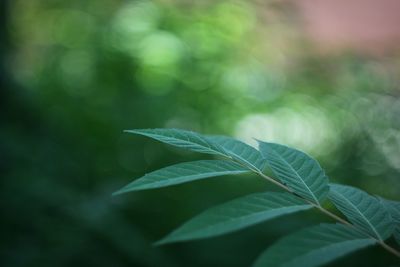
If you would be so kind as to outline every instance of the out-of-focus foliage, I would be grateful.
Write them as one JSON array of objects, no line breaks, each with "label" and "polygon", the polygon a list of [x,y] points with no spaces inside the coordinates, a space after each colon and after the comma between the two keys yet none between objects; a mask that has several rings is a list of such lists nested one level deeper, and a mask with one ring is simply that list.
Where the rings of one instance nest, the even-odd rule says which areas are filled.
[{"label": "out-of-focus foliage", "polygon": [[[121,130],[133,128],[179,127],[211,134],[231,134],[254,145],[252,137],[292,145],[317,156],[327,170],[331,180],[351,184],[394,200],[399,195],[400,141],[399,58],[395,56],[376,59],[352,53],[330,56],[314,55],[312,45],[307,43],[293,17],[291,6],[273,1],[116,1],[112,0],[96,1],[15,0],[3,1],[4,11],[1,41],[2,67],[0,167],[2,171],[1,188],[1,266],[248,266],[262,250],[282,233],[302,227],[317,219],[315,214],[293,215],[278,223],[272,221],[249,230],[212,240],[154,248],[150,244],[193,215],[213,205],[238,196],[265,189],[265,182],[251,176],[245,179],[228,177],[151,192],[146,192],[111,198],[111,193],[134,177],[183,160],[199,159],[197,155],[185,154],[146,140],[125,135]],[[364,266],[376,266],[377,262],[390,262],[382,250],[373,249],[353,255],[354,262],[365,261]],[[353,266],[351,257],[337,264]]]}]

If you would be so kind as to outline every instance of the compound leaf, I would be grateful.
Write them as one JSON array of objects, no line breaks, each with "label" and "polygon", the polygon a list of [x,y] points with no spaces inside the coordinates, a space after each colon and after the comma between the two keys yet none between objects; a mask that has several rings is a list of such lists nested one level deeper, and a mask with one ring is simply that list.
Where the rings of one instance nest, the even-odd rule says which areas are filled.
[{"label": "compound leaf", "polygon": [[253,267],[263,267],[267,266],[282,267],[309,267],[320,266],[352,252],[374,244],[376,241],[351,227],[343,225],[331,224],[321,224],[321,225],[310,227],[290,235],[286,236],[270,247],[258,258]]},{"label": "compound leaf", "polygon": [[212,237],[235,231],[255,224],[287,214],[303,210],[309,209],[313,206],[304,203],[302,200],[288,193],[265,192],[263,193],[258,193],[242,197],[210,209],[200,214],[187,222],[179,228],[158,242],[156,244],[163,244],[167,243]]},{"label": "compound leaf", "polygon": [[259,148],[262,154],[266,159],[274,174],[285,184],[296,193],[314,203],[320,205],[327,195],[329,190],[328,179],[318,162],[306,154],[298,150],[282,145],[259,141]]},{"label": "compound leaf", "polygon": [[128,192],[148,189],[152,189],[174,185],[189,182],[196,180],[218,176],[227,175],[241,174],[249,172],[249,170],[234,162],[223,160],[200,160],[197,161],[181,163],[163,168],[152,172],[136,180],[114,193],[115,194],[119,194]]},{"label": "compound leaf", "polygon": [[355,225],[359,226],[367,233],[380,240],[384,240],[390,236],[393,233],[394,227],[393,221],[390,214],[384,205],[376,198],[359,189],[349,186],[335,184],[331,184],[329,198],[342,213]]}]

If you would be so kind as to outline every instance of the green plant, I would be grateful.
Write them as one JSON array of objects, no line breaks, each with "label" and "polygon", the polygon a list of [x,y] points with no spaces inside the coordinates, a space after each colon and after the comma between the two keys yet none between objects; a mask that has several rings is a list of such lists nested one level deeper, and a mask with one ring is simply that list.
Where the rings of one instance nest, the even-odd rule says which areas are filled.
[{"label": "green plant", "polygon": [[[399,258],[400,252],[384,242],[392,235],[400,245],[400,202],[388,200],[370,195],[360,189],[345,185],[331,184],[317,161],[301,151],[282,145],[259,141],[259,150],[233,138],[222,136],[208,136],[188,131],[175,129],[145,129],[143,130],[129,130],[125,132],[147,136],[165,143],[193,151],[215,155],[222,159],[188,162],[166,167],[148,174],[132,182],[113,194],[119,194],[133,191],[158,188],[217,176],[254,173],[280,187],[285,192],[267,192],[251,194],[210,209],[188,221],[156,244],[161,244],[205,238],[220,235],[241,229],[269,219],[291,213],[314,208],[337,221],[336,224],[322,224],[310,227],[284,237],[265,251],[256,261],[254,266],[319,266],[344,255],[368,246],[379,245]],[[327,199],[348,219],[343,219],[322,206]],[[277,178],[268,177],[263,170],[269,167]]]}]

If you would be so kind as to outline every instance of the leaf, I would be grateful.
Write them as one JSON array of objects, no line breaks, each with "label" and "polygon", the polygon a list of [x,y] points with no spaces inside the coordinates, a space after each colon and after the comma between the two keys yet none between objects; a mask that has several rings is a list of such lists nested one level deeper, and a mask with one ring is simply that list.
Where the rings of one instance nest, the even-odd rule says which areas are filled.
[{"label": "leaf", "polygon": [[259,148],[262,154],[266,159],[274,174],[285,184],[296,193],[314,203],[320,205],[327,195],[329,190],[328,179],[318,162],[306,154],[295,149],[287,147],[287,146],[259,141]]},{"label": "leaf", "polygon": [[398,245],[400,245],[400,227],[398,224],[395,229],[394,236],[395,239]]},{"label": "leaf", "polygon": [[218,176],[227,175],[242,174],[250,171],[249,170],[233,162],[222,160],[201,160],[197,161],[181,163],[163,168],[152,172],[134,181],[115,193],[114,195],[128,192],[148,189],[152,189],[174,185],[189,182],[196,180]]},{"label": "leaf", "polygon": [[224,136],[211,136],[207,137],[212,141],[217,143],[222,146],[228,155],[239,161],[254,170],[261,172],[265,165],[265,160],[259,151],[251,146],[236,139]]},{"label": "leaf", "polygon": [[397,243],[400,245],[400,202],[391,200],[383,199],[385,198],[380,198],[382,204],[385,205],[385,206],[391,215],[392,218],[395,224],[395,227],[393,235]]},{"label": "leaf", "polygon": [[391,216],[396,223],[400,223],[400,202],[391,200],[389,200],[379,197],[381,198],[379,198],[382,204],[384,205],[391,215]]},{"label": "leaf", "polygon": [[258,258],[253,267],[264,267],[268,266],[281,267],[310,267],[323,265],[345,255],[368,246],[372,245],[377,241],[361,233],[356,231],[351,227],[343,225],[327,224],[320,225],[307,228],[293,234],[286,236],[270,247]]},{"label": "leaf", "polygon": [[287,193],[267,192],[262,193],[258,193],[239,198],[234,200],[210,209],[193,218],[161,240],[156,244],[163,244],[167,243],[212,237],[228,233],[271,219],[287,214],[311,208],[312,206],[306,204],[300,199]]},{"label": "leaf", "polygon": [[137,129],[135,130],[125,130],[125,132],[130,133],[146,136],[171,145],[189,150],[196,152],[225,156],[227,154],[222,147],[203,136],[197,133],[189,131],[177,129]]},{"label": "leaf", "polygon": [[359,226],[372,236],[380,240],[383,240],[389,237],[393,231],[393,221],[389,213],[385,207],[378,199],[369,195],[365,192],[359,189],[349,186],[335,184],[331,184],[329,198],[342,213],[355,225]]},{"label": "leaf", "polygon": [[233,138],[222,136],[206,136],[189,131],[176,129],[139,129],[137,130],[127,130],[125,132],[143,135],[160,141],[165,143],[197,152],[219,155],[225,157],[232,158],[257,171],[262,171],[265,161],[259,151],[252,147],[240,141]]}]

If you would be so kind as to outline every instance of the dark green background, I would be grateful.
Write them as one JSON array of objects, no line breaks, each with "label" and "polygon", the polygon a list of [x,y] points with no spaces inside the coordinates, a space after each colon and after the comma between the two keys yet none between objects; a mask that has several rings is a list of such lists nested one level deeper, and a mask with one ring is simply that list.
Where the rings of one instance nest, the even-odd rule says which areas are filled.
[{"label": "dark green background", "polygon": [[[111,197],[112,192],[145,173],[173,163],[210,157],[181,151],[141,137],[121,133],[124,129],[139,128],[174,127],[189,129],[209,134],[227,134],[251,142],[253,137],[287,144],[302,149],[319,159],[332,181],[354,185],[375,194],[399,200],[400,144],[399,56],[391,55],[377,58],[351,51],[331,55],[314,53],[314,48],[301,31],[289,5],[257,1],[240,2],[236,1],[141,1],[91,0],[85,1],[20,0],[1,2],[1,20],[0,167],[1,224],[0,266],[249,266],[263,250],[281,236],[305,226],[328,220],[314,210],[281,218],[223,237],[153,248],[152,243],[194,215],[214,205],[251,192],[278,189],[256,177],[223,177],[162,189]],[[383,266],[395,264],[396,259],[379,248],[370,248],[334,262],[331,266]]]}]

